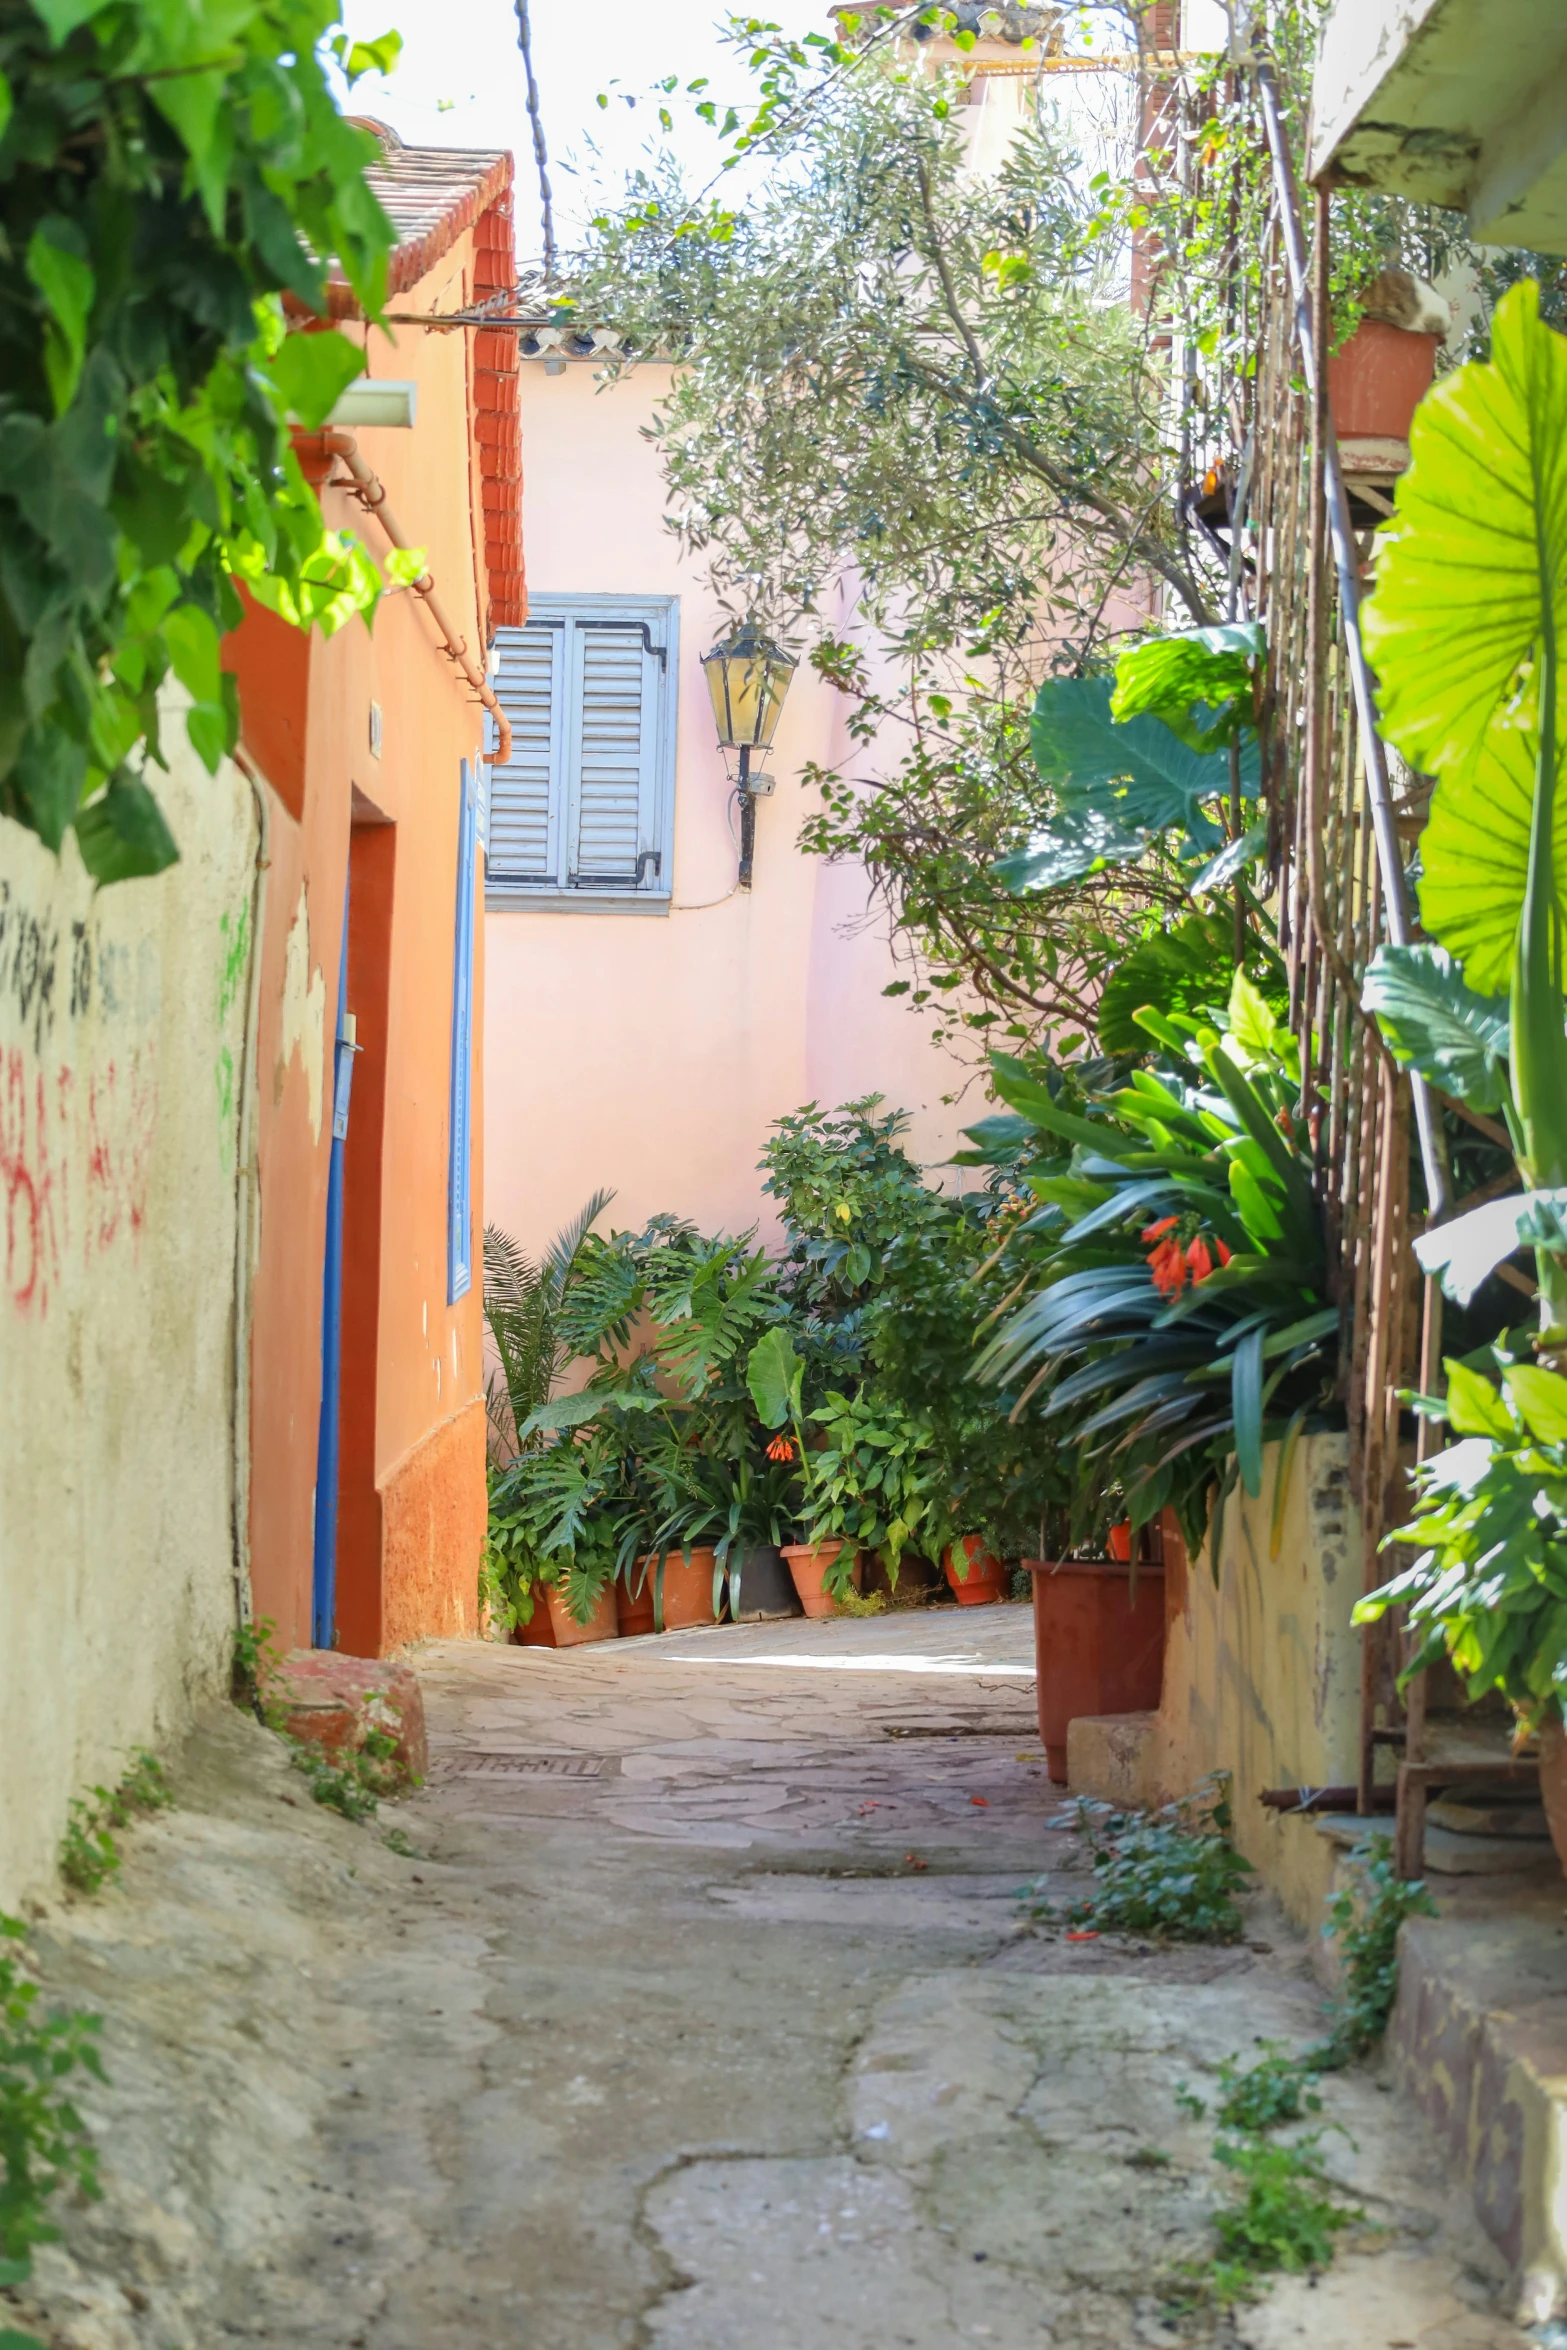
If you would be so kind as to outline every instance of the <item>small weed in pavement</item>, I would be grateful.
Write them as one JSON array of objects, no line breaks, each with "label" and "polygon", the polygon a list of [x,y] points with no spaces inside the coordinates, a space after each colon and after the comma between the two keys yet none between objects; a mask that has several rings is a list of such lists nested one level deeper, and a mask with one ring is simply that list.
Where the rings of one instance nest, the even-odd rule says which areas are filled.
[{"label": "small weed in pavement", "polygon": [[61,1874],[76,1891],[97,1892],[121,1867],[121,1856],[114,1831],[126,1828],[136,1816],[168,1808],[175,1802],[165,1766],[150,1752],[139,1750],[131,1766],[114,1788],[95,1786],[87,1798],[73,1799],[58,1855]]},{"label": "small weed in pavement", "polygon": [[[1112,1814],[1104,1819],[1080,1805],[1077,1825],[1090,1841],[1095,1879],[1092,1891],[1069,1904],[1064,1915],[1067,1927],[1182,1942],[1227,1943],[1242,1939],[1245,1924],[1236,1899],[1255,1872],[1230,1839],[1231,1817],[1223,1774],[1204,1782],[1184,1803],[1170,1805],[1153,1814]],[[1036,1918],[1054,1920],[1048,1900],[1033,1906]]]},{"label": "small weed in pavement", "polygon": [[375,1816],[380,1799],[397,1793],[404,1782],[398,1759],[398,1739],[389,1731],[373,1726],[367,1729],[359,1747],[333,1758],[311,1744],[289,1739],[294,1767],[307,1779],[314,1800],[352,1821],[363,1821]]},{"label": "small weed in pavement", "polygon": [[[53,2196],[70,2188],[93,2200],[99,2195],[96,2152],[83,2121],[65,2086],[73,2072],[84,2071],[101,2081],[104,2076],[96,2041],[101,2019],[79,2011],[50,2015],[40,2012],[38,1987],[24,1972],[17,1947],[26,1937],[21,1923],[0,1913],[0,2287],[24,2284],[30,2274],[34,2246],[58,2240],[60,2232],[47,2215]],[[32,2336],[0,2331],[0,2346],[19,2344],[41,2350]]]},{"label": "small weed in pavement", "polygon": [[239,1626],[234,1632],[231,1665],[231,1694],[236,1704],[252,1712],[265,1727],[281,1730],[284,1710],[267,1695],[283,1661],[274,1643],[275,1623],[266,1618]]},{"label": "small weed in pavement", "polygon": [[406,1831],[399,1826],[394,1825],[383,1832],[382,1841],[384,1846],[398,1856],[414,1859],[423,1857],[409,1837]]},{"label": "small weed in pavement", "polygon": [[[1215,2067],[1218,2081],[1216,2159],[1232,2175],[1233,2197],[1213,2215],[1218,2249],[1208,2260],[1182,2263],[1177,2270],[1170,2306],[1176,2313],[1227,2308],[1258,2297],[1269,2274],[1314,2272],[1331,2264],[1336,2234],[1363,2217],[1327,2173],[1321,2157],[1322,2128],[1310,2129],[1286,2141],[1271,2134],[1322,2112],[1322,2100],[1313,2085],[1322,2058],[1320,2049],[1291,2057],[1280,2043],[1262,2040],[1260,2060],[1245,2068],[1235,2055]],[[1175,2102],[1182,2111],[1201,2118],[1206,2106],[1185,2083],[1178,2083]]]},{"label": "small weed in pavement", "polygon": [[1332,2011],[1330,2038],[1322,2054],[1322,2069],[1339,2066],[1367,2054],[1383,2036],[1397,1991],[1397,1937],[1403,1921],[1411,1915],[1437,1915],[1436,1906],[1423,1883],[1401,1880],[1394,1874],[1391,1838],[1379,1834],[1362,1840],[1350,1856],[1360,1869],[1360,1886],[1342,1888],[1331,1902],[1322,1934],[1338,1940],[1343,1964],[1343,1990]]}]

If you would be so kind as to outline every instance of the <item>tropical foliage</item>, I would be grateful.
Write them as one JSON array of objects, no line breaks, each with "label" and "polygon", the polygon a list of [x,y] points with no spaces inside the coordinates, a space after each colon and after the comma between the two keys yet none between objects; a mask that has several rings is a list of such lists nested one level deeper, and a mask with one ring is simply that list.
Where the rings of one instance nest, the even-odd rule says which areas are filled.
[{"label": "tropical foliage", "polygon": [[1210,1484],[1261,1493],[1265,1441],[1283,1438],[1276,1503],[1281,1504],[1290,1453],[1310,1411],[1330,1400],[1339,1313],[1328,1301],[1322,1231],[1308,1138],[1298,1127],[1298,1048],[1242,972],[1233,981],[1226,1034],[1187,1018],[1140,1010],[1138,1024],[1164,1048],[1164,1059],[1116,1084],[1089,1090],[1082,1110],[1068,1108],[1050,1075],[997,1055],[996,1088],[1038,1140],[1027,1184],[1038,1204],[1011,1241],[1025,1267],[1026,1300],[1000,1322],[978,1367],[982,1378],[1024,1384],[1019,1405],[1042,1394],[1045,1425],[1076,1446],[1083,1492],[1121,1486],[1134,1525],[1176,1506],[1194,1552],[1207,1532]]},{"label": "tropical foliage", "polygon": [[1415,1562],[1358,1611],[1365,1622],[1402,1603],[1423,1636],[1417,1666],[1447,1649],[1474,1694],[1497,1688],[1530,1720],[1562,1707],[1567,1686],[1567,1549],[1562,1548],[1567,1388],[1559,1366],[1567,1329],[1567,1035],[1562,987],[1564,866],[1559,674],[1567,598],[1567,342],[1540,319],[1537,287],[1527,282],[1508,293],[1493,319],[1490,362],[1471,362],[1435,390],[1416,417],[1394,525],[1386,531],[1367,623],[1390,739],[1438,782],[1422,847],[1421,916],[1436,945],[1382,953],[1367,990],[1395,1056],[1480,1112],[1503,1112],[1523,1187],[1463,1212],[1416,1243],[1421,1263],[1462,1303],[1520,1246],[1533,1248],[1540,1295],[1534,1360],[1521,1332],[1479,1356],[1446,1363],[1447,1397],[1421,1399],[1421,1410],[1448,1423],[1460,1441],[1418,1469],[1415,1518],[1394,1540],[1423,1545]]},{"label": "tropical foliage", "polygon": [[[286,332],[282,297],[316,320],[326,317],[326,256],[335,257],[367,316],[379,316],[393,229],[364,181],[376,142],[340,114],[329,74],[388,67],[398,38],[351,46],[334,0],[203,0],[157,9],[118,0],[16,0],[0,22],[0,409],[0,809],[57,850],[69,829],[98,882],[159,870],[178,853],[146,778],[159,761],[158,692],[171,676],[189,695],[185,731],[209,771],[237,738],[235,681],[220,669],[219,641],[243,613],[237,583],[291,620],[328,629],[374,608],[383,578],[353,539],[328,531],[289,444],[289,419],[318,424],[364,355],[335,331]],[[386,576],[411,576],[399,557]]]},{"label": "tropical foliage", "polygon": [[1498,1690],[1532,1723],[1548,1709],[1567,1713],[1567,1378],[1534,1361],[1521,1331],[1488,1350],[1488,1360],[1447,1362],[1447,1396],[1421,1402],[1425,1413],[1448,1424],[1458,1440],[1416,1469],[1416,1515],[1389,1540],[1423,1546],[1413,1563],[1357,1608],[1357,1622],[1371,1622],[1400,1605],[1418,1637],[1410,1672],[1449,1654],[1473,1699]]},{"label": "tropical foliage", "polygon": [[504,1374],[491,1386],[498,1455],[492,1464],[488,1587],[492,1616],[507,1626],[529,1620],[538,1590],[559,1583],[581,1619],[617,1574],[634,1590],[649,1575],[660,1607],[666,1559],[702,1544],[715,1550],[714,1613],[746,1550],[796,1539],[843,1541],[840,1580],[847,1581],[859,1550],[879,1554],[893,1577],[906,1549],[934,1556],[962,1533],[1013,1556],[1037,1544],[1043,1511],[1067,1492],[1054,1452],[1006,1424],[1007,1404],[973,1381],[975,1320],[1004,1294],[994,1241],[1018,1210],[1017,1188],[1003,1166],[982,1189],[957,1195],[929,1186],[901,1143],[904,1118],[869,1099],[830,1113],[813,1104],[779,1122],[764,1160],[765,1189],[778,1203],[785,1245],[772,1255],[750,1235],[706,1237],[674,1217],[658,1216],[640,1233],[594,1234],[598,1196],[534,1270],[497,1233],[487,1236],[486,1311]]}]

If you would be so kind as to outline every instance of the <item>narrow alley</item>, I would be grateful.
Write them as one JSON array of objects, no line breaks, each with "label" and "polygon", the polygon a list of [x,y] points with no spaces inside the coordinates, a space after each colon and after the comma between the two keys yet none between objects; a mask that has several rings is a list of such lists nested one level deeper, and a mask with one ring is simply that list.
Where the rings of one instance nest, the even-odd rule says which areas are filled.
[{"label": "narrow alley", "polygon": [[1303,2046],[1321,2021],[1308,1945],[1258,1896],[1243,1947],[1164,1950],[1032,1926],[1017,1891],[1048,1868],[1059,1908],[1083,1864],[1037,1745],[1028,1610],[1000,1607],[724,1629],[566,1651],[447,1642],[417,1652],[432,1740],[426,1789],[361,1826],[311,1805],[280,1744],[232,1707],[208,1713],[175,1769],[178,1806],[129,1838],[122,1883],[94,1901],[54,1903],[34,1926],[52,1987],[106,2013],[106,2087],[85,2101],[104,2148],[104,2201],[67,2215],[68,2249],[41,2248],[27,2310],[73,2350],[211,2350],[219,2341],[319,2350],[873,2350],[988,2342],[996,2350],[1085,2350],[1177,2341],[1349,2350],[1496,2350],[1524,2339],[1493,2314],[1500,2273],[1409,2111],[1364,2071],[1325,2084],[1328,2162],[1365,2212],[1322,2277],[1289,2279],[1233,2319],[1170,2312],[1179,2263],[1212,2257],[1213,2128],[1176,2101],[1258,2037]]}]

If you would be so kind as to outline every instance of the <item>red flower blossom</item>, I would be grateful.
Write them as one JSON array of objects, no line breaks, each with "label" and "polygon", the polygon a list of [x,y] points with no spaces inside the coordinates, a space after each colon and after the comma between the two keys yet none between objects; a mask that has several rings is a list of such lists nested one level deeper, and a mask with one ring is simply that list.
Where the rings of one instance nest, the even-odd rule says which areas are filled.
[{"label": "red flower blossom", "polygon": [[794,1445],[787,1435],[778,1435],[766,1447],[767,1456],[770,1460],[780,1463],[790,1463],[795,1459]]},{"label": "red flower blossom", "polygon": [[1187,1274],[1186,1258],[1177,1241],[1167,1238],[1149,1255],[1148,1262],[1155,1287],[1163,1294],[1170,1296],[1178,1295],[1184,1286]]},{"label": "red flower blossom", "polygon": [[1194,1284],[1202,1283],[1214,1270],[1212,1255],[1204,1238],[1199,1234],[1191,1243],[1186,1253],[1186,1259]]},{"label": "red flower blossom", "polygon": [[1226,1266],[1231,1262],[1232,1252],[1221,1238],[1216,1238],[1215,1245],[1221,1266]]},{"label": "red flower blossom", "polygon": [[1146,1243],[1157,1241],[1175,1227],[1179,1220],[1177,1216],[1171,1215],[1148,1226],[1141,1232],[1141,1239]]}]

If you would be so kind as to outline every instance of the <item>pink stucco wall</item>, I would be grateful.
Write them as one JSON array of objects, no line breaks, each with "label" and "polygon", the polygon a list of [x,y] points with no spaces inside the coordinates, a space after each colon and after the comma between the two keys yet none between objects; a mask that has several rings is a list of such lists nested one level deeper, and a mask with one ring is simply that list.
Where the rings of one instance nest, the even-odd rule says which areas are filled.
[{"label": "pink stucco wall", "polygon": [[555,377],[525,358],[521,369],[526,567],[532,595],[587,591],[680,596],[679,712],[672,912],[599,914],[491,907],[486,916],[485,1059],[485,1213],[531,1250],[541,1247],[597,1185],[618,1193],[606,1223],[635,1224],[666,1208],[711,1229],[768,1223],[755,1169],[772,1119],[814,1098],[831,1105],[873,1090],[913,1113],[912,1148],[926,1164],[944,1160],[978,1105],[944,1106],[965,1073],[933,1047],[921,1017],[880,990],[898,975],[881,921],[868,921],[865,873],[803,855],[794,844],[809,803],[799,776],[807,761],[841,756],[841,700],[803,667],[795,677],[768,765],[779,787],[758,809],[755,890],[729,895],[737,859],[726,810],[728,784],[699,660],[725,629],[716,605],[666,529],[658,454],[640,434],[668,370],[649,366],[602,390],[591,362],[572,361]]}]

